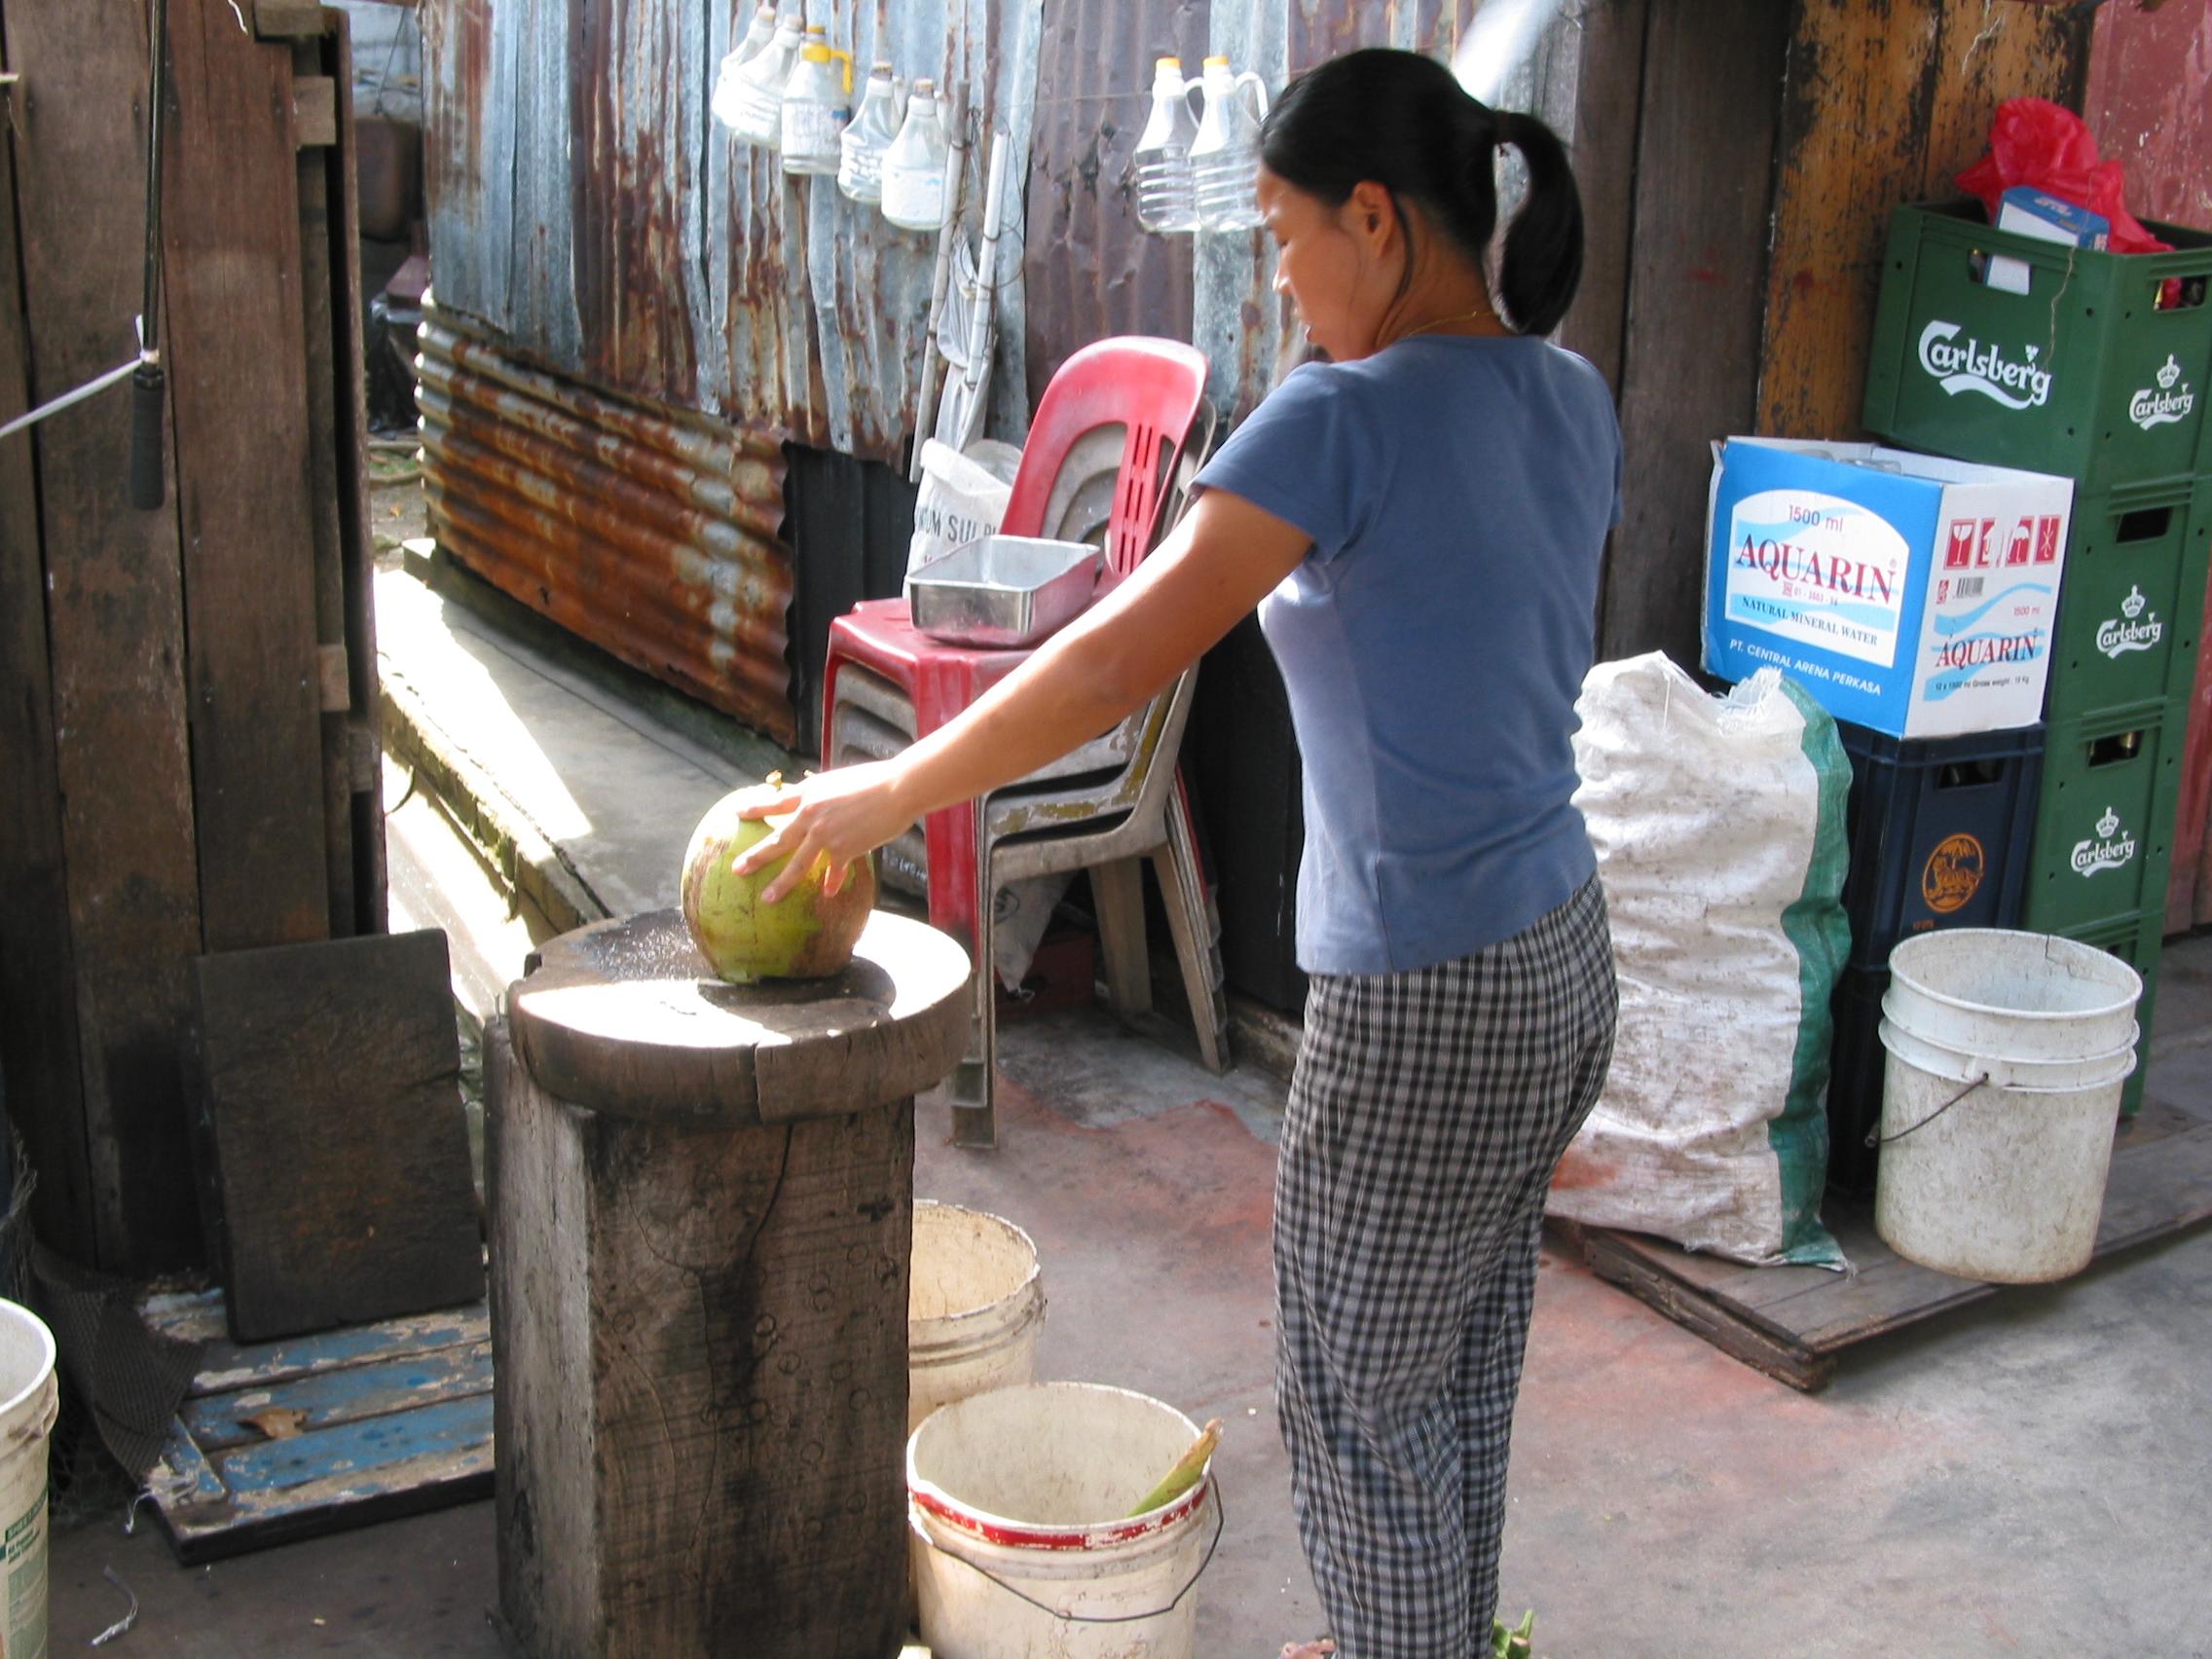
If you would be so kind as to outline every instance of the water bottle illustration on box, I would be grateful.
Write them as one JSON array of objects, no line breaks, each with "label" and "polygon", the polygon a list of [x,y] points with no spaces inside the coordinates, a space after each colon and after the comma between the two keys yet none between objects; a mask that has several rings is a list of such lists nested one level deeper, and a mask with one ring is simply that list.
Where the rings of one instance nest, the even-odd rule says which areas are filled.
[{"label": "water bottle illustration on box", "polygon": [[899,131],[898,86],[890,61],[874,62],[859,111],[840,135],[840,157],[837,174],[839,191],[852,201],[872,204],[881,203],[883,159]]},{"label": "water bottle illustration on box", "polygon": [[1190,155],[1199,125],[1191,108],[1189,94],[1198,83],[1184,80],[1178,57],[1161,57],[1156,60],[1152,111],[1131,158],[1139,225],[1155,234],[1196,231],[1199,225]]},{"label": "water bottle illustration on box", "polygon": [[1189,156],[1199,227],[1212,232],[1256,228],[1263,223],[1255,195],[1261,125],[1268,113],[1269,101],[1264,80],[1255,72],[1235,73],[1227,56],[1206,57],[1203,68],[1204,113]]}]

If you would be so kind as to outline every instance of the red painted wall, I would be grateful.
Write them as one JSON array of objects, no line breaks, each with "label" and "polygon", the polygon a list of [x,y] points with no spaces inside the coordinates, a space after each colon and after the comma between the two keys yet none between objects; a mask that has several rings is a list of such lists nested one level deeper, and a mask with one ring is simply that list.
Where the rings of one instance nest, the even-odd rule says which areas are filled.
[{"label": "red painted wall", "polygon": [[[2126,163],[2128,207],[2141,217],[2212,230],[2212,0],[2109,0],[2097,17],[2083,112],[2104,155]],[[2207,845],[2207,821],[2212,815],[2212,604],[2208,604],[2193,705],[2167,902],[2167,931],[2178,933],[2212,920],[2212,846]],[[2212,488],[2198,508],[2212,511]]]}]

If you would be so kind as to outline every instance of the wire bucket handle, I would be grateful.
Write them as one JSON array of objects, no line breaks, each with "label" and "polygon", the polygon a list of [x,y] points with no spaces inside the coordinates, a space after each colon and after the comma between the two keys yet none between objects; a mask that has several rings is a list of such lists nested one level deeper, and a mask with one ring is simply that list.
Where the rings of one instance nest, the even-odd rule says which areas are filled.
[{"label": "wire bucket handle", "polygon": [[1198,1567],[1170,1602],[1161,1607],[1139,1613],[1106,1616],[1083,1615],[1056,1608],[1026,1594],[985,1567],[960,1557],[962,1564],[1016,1599],[1064,1622],[1084,1624],[1111,1625],[1139,1622],[1163,1616],[1173,1611],[1196,1586],[1211,1563],[1225,1530],[1226,1511],[1217,1481],[1211,1484],[1216,1522],[1212,1536]]}]

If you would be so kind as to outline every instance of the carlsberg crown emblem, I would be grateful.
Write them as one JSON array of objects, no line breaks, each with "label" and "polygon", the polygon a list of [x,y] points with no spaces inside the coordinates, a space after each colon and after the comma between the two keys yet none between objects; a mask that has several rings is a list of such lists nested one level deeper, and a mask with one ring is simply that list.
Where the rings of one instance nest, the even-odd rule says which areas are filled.
[{"label": "carlsberg crown emblem", "polygon": [[2120,828],[2120,821],[2116,813],[2109,806],[2095,826],[2095,831],[2101,837],[2110,838]]},{"label": "carlsberg crown emblem", "polygon": [[2120,608],[2124,616],[2131,621],[2141,614],[2147,603],[2138,586],[2134,586],[2127,597],[2122,601]]},{"label": "carlsberg crown emblem", "polygon": [[2170,390],[2179,378],[2182,371],[2177,358],[2173,353],[2169,353],[2169,357],[2157,375],[2157,384],[2162,390]]}]

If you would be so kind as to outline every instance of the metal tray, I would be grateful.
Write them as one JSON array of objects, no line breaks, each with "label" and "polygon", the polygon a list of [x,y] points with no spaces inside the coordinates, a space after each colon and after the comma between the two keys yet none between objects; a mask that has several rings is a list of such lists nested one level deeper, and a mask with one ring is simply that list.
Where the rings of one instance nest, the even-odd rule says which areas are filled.
[{"label": "metal tray", "polygon": [[912,573],[909,584],[912,625],[919,631],[945,643],[977,646],[1015,647],[1037,645],[1083,611],[1092,599],[1101,564],[1100,550],[1083,543],[1029,537],[988,535],[960,544]]}]

